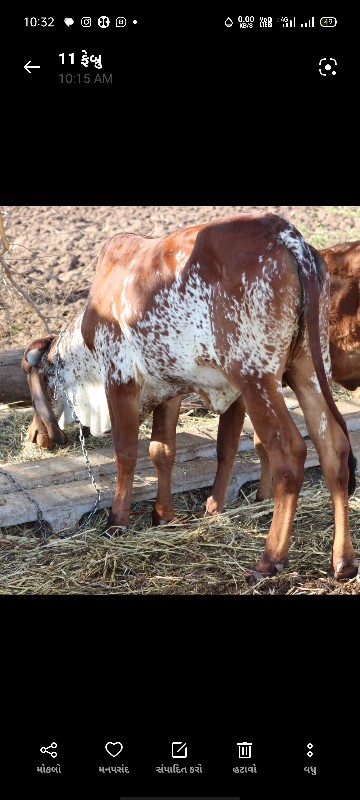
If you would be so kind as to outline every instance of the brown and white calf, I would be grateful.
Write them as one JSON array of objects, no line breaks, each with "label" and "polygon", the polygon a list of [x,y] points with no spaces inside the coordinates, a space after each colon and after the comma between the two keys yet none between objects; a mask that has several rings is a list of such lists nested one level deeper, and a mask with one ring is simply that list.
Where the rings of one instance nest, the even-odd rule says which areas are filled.
[{"label": "brown and white calf", "polygon": [[158,474],[158,493],[154,508],[154,523],[159,524],[172,520],[171,473],[175,455],[175,433],[182,393],[198,392],[219,415],[218,468],[207,511],[221,510],[246,408],[269,457],[274,486],[274,511],[264,553],[255,566],[261,574],[274,574],[287,563],[289,543],[299,490],[302,485],[306,446],[285,405],[282,389],[283,378],[296,392],[321,463],[334,505],[335,528],[331,567],[335,577],[349,577],[357,572],[348,524],[348,491],[354,491],[355,463],[344,422],[331,396],[328,333],[329,278],[324,260],[308,246],[299,232],[290,223],[274,214],[248,214],[182,230],[158,239],[131,234],[117,234],[103,246],[85,310],[60,338],[33,341],[24,352],[23,367],[27,372],[35,411],[29,437],[43,446],[67,441],[61,426],[73,421],[61,382],[57,401],[53,399],[57,358],[62,380],[82,424],[95,433],[112,431],[118,479],[108,526],[128,526],[134,473],[137,457],[139,423],[153,410],[153,424],[150,453]]}]

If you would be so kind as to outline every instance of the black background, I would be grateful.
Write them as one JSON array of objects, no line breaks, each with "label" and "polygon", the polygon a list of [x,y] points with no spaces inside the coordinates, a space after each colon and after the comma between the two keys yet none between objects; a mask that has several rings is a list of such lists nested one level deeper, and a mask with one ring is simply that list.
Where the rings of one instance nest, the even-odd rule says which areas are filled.
[{"label": "black background", "polygon": [[[83,792],[110,797],[138,795],[256,795],[261,783],[285,797],[303,787],[311,797],[329,780],[355,786],[355,744],[346,725],[356,711],[357,675],[354,651],[357,630],[358,598],[283,597],[0,597],[3,652],[1,670],[4,710],[2,721],[2,779],[18,797],[22,788],[35,788],[38,796],[61,795]],[[217,13],[182,4],[143,15],[132,7],[129,12],[140,24],[120,31],[81,31],[78,20],[93,8],[53,10],[59,24],[54,31],[25,30],[23,17],[44,14],[42,6],[19,13],[6,9],[3,24],[5,75],[2,94],[1,197],[4,204],[184,205],[359,204],[357,99],[359,73],[357,49],[358,16],[335,13],[339,21],[336,30],[255,30],[225,29],[225,16],[236,17],[243,10],[230,7]],[[60,86],[57,53],[91,46],[94,53],[104,50],[114,75],[113,84],[104,86]],[[202,782],[156,781],[151,772],[155,750],[158,763],[163,763],[171,740],[191,741],[208,769]],[[106,740],[128,740],[136,776],[129,782],[97,773]],[[232,777],[228,762],[235,741],[254,741],[259,774],[240,784]],[[36,774],[40,745],[61,742],[62,776]],[[303,774],[305,743],[314,741],[318,776]],[[337,76],[319,76],[318,61],[324,56],[338,59]],[[29,60],[42,66],[29,76],[22,66]],[[62,24],[66,13],[77,21],[70,30]],[[115,17],[103,4],[95,12]],[[266,8],[275,18],[284,11]]]},{"label": "black background", "polygon": [[[4,28],[11,38],[6,63],[5,123],[1,132],[16,154],[14,170],[21,179],[23,198],[34,203],[53,202],[139,204],[281,204],[291,201],[298,204],[349,203],[356,197],[356,101],[359,76],[356,15],[337,14],[338,24],[335,29],[285,29],[275,22],[282,9],[270,9],[275,23],[271,29],[240,30],[236,8],[226,10],[236,22],[230,29],[224,26],[224,11],[199,10],[188,4],[162,10],[150,9],[146,16],[133,7],[124,29],[96,27],[97,8],[90,30],[80,27],[82,13],[91,14],[91,8],[78,10],[72,28],[64,26],[64,11],[55,15],[55,28],[25,28],[24,17],[43,13],[43,9],[15,14]],[[104,72],[113,74],[112,85],[61,85],[57,76],[63,72],[99,74],[99,69],[79,67],[78,60],[84,47],[89,54],[102,52]],[[324,77],[319,74],[319,59],[333,56],[338,62],[337,75]],[[60,65],[59,53],[76,53],[77,64],[71,68]],[[23,66],[29,61],[42,67],[28,75]],[[17,195],[13,181],[6,191]],[[139,20],[136,26],[130,24],[133,17]]]}]

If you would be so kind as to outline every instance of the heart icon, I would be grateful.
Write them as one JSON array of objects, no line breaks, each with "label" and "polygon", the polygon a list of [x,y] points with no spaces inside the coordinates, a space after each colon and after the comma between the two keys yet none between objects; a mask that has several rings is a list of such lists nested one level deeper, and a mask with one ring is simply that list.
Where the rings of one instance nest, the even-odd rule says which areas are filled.
[{"label": "heart icon", "polygon": [[105,746],[105,748],[107,752],[110,756],[115,757],[119,755],[122,751],[123,747],[122,743],[118,741],[119,742],[108,742]]}]

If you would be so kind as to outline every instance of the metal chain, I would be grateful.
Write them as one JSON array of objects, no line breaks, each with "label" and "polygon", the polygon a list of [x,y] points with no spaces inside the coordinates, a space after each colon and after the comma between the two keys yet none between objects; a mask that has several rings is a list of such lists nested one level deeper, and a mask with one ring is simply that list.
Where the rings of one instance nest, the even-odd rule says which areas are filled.
[{"label": "metal chain", "polygon": [[10,480],[27,498],[31,503],[33,503],[37,510],[37,526],[40,533],[42,542],[46,540],[48,531],[44,524],[44,520],[42,511],[39,505],[36,500],[32,497],[30,495],[23,486],[16,481],[10,473],[0,468],[0,473]]},{"label": "metal chain", "polygon": [[[94,506],[87,516],[73,533],[80,531],[88,524],[97,511],[101,496],[92,471],[85,442],[85,438],[83,432],[83,427],[76,413],[74,404],[70,398],[65,385],[65,381],[61,372],[62,362],[59,352],[59,344],[62,337],[66,331],[61,331],[57,339],[54,361],[55,371],[55,383],[53,396],[55,401],[59,398],[59,387],[61,387],[66,400],[70,408],[72,415],[74,421],[78,423],[79,427],[79,438],[89,478],[93,486],[96,493],[96,497],[94,502]],[[66,535],[71,535],[71,531],[70,533]]]}]

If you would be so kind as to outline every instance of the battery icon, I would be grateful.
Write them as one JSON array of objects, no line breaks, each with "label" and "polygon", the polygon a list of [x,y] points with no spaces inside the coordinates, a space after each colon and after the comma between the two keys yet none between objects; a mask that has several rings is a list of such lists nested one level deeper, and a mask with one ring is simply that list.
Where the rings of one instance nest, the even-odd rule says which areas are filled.
[{"label": "battery icon", "polygon": [[325,27],[335,27],[337,24],[337,19],[334,17],[322,17],[320,20],[320,26]]}]

